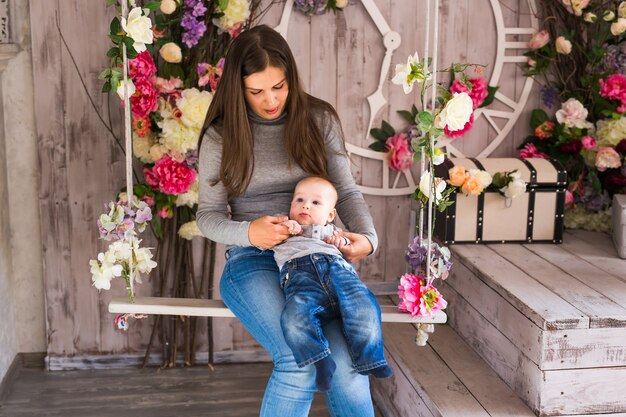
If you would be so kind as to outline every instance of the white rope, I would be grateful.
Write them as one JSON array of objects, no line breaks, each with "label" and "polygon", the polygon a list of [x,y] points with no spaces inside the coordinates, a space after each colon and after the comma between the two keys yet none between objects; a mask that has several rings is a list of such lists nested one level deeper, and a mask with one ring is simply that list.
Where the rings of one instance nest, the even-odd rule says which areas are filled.
[{"label": "white rope", "polygon": [[[433,44],[432,77],[432,100],[431,107],[434,115],[435,106],[437,97],[437,74],[439,25],[439,0],[435,0],[434,15],[434,37]],[[432,283],[433,278],[431,278],[430,269],[432,258],[431,250],[432,244],[433,201],[436,199],[436,187],[433,187],[435,179],[434,172],[431,172],[431,182],[430,197],[428,200],[428,236],[427,259],[427,272],[426,276],[428,284]],[[430,135],[431,164],[434,151],[434,136]]]},{"label": "white rope", "polygon": [[[430,36],[430,6],[431,0],[426,1],[426,25],[425,42],[423,60],[423,66],[425,70],[428,70],[429,46]],[[424,210],[423,206],[420,206],[419,219],[419,234],[420,240],[423,240],[424,234],[423,235],[424,225]],[[422,147],[420,162],[420,176],[425,172],[426,164],[426,156],[424,152],[424,147]],[[421,104],[424,106],[427,104],[425,102]]]},{"label": "white rope", "polygon": [[[123,70],[124,120],[125,134],[126,178],[127,200],[128,207],[132,209],[134,195],[132,173],[132,132],[131,107],[128,88],[128,62],[126,44],[122,44],[123,64]],[[129,279],[131,295],[133,298],[134,296],[133,252],[131,247],[131,255],[129,261]],[[122,16],[125,20],[128,15],[128,5],[127,0],[121,0],[121,6]]]}]

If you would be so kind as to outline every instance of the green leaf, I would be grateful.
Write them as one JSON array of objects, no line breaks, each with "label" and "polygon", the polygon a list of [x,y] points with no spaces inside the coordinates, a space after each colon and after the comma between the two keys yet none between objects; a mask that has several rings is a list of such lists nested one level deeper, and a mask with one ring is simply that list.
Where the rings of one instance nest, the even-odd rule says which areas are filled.
[{"label": "green leaf", "polygon": [[111,34],[109,37],[114,44],[119,45],[121,41],[125,38],[124,37],[120,35],[116,35]]},{"label": "green leaf", "polygon": [[417,118],[419,122],[419,126],[422,131],[428,131],[432,128],[433,124],[433,116],[430,112],[426,111],[423,111],[418,114]]},{"label": "green leaf", "polygon": [[184,81],[185,77],[184,70],[180,64],[166,63],[162,66],[163,72],[162,70],[163,78],[167,78],[174,77],[179,78]]},{"label": "green leaf", "polygon": [[479,107],[480,108],[485,107],[489,105],[494,101],[495,95],[495,94],[499,88],[498,86],[488,86],[488,94],[483,102]]},{"label": "green leaf", "polygon": [[111,85],[108,81],[104,83],[102,87],[102,93],[107,93],[111,92]]},{"label": "green leaf", "polygon": [[396,134],[396,132],[395,130],[387,121],[383,120],[382,123],[382,128],[383,132],[388,136],[386,137],[390,137]]},{"label": "green leaf", "polygon": [[374,137],[376,139],[380,141],[384,142],[387,140],[388,136],[384,133],[382,129],[378,128],[372,128],[370,131],[370,135]]},{"label": "green leaf", "polygon": [[386,150],[386,148],[384,143],[380,141],[377,141],[372,143],[368,146],[368,148],[378,152],[385,152]]},{"label": "green leaf", "polygon": [[119,35],[121,31],[122,32],[121,28],[121,24],[119,19],[116,15],[112,20],[110,24],[110,35]]},{"label": "green leaf", "polygon": [[218,0],[218,6],[221,10],[225,10],[228,6],[229,1],[227,0]]},{"label": "green leaf", "polygon": [[396,112],[406,121],[410,124],[415,124],[415,119],[412,113],[408,111],[404,110],[400,110]]},{"label": "green leaf", "polygon": [[142,7],[147,8],[152,12],[153,12],[159,9],[160,7],[161,1],[155,1],[153,0],[148,2]]},{"label": "green leaf", "polygon": [[115,58],[116,56],[120,55],[120,52],[119,47],[111,47],[107,52],[107,57],[111,58]]},{"label": "green leaf", "polygon": [[547,114],[544,110],[540,109],[534,109],[531,114],[530,125],[533,130],[538,126],[549,119],[548,115]]},{"label": "green leaf", "polygon": [[499,172],[495,173],[492,179],[492,185],[493,185],[499,189],[505,186],[507,182],[507,177],[502,172]]},{"label": "green leaf", "polygon": [[103,80],[109,79],[111,76],[111,69],[109,68],[106,69],[100,72],[99,76],[98,74],[98,79]]},{"label": "green leaf", "polygon": [[117,2],[117,0],[106,0],[107,5],[111,6],[112,5],[116,4]]},{"label": "green leaf", "polygon": [[161,225],[161,220],[159,216],[155,215],[153,215],[152,224],[154,233],[157,239],[160,240],[163,238],[163,233]]}]

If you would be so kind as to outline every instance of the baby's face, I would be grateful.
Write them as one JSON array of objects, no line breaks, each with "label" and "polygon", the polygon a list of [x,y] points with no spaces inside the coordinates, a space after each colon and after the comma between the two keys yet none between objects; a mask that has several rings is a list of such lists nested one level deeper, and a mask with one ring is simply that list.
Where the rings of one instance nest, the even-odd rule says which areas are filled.
[{"label": "baby's face", "polygon": [[290,219],[295,220],[302,225],[324,225],[333,220],[336,214],[334,206],[336,199],[336,195],[333,187],[329,184],[321,180],[312,179],[300,182],[295,189],[290,211],[289,215]]}]

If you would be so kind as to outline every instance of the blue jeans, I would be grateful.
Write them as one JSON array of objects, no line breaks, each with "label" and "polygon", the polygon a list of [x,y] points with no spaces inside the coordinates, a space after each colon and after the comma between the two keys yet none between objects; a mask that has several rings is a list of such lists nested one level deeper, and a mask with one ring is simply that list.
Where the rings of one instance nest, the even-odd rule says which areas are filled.
[{"label": "blue jeans", "polygon": [[[254,337],[270,354],[273,360],[274,368],[267,385],[260,413],[260,417],[307,417],[315,390],[315,370],[313,366],[298,367],[291,350],[285,341],[281,327],[280,320],[285,303],[285,297],[281,288],[279,272],[271,250],[261,251],[253,247],[233,247],[227,250],[227,260],[220,284],[221,296],[225,303]],[[323,327],[337,367],[333,377],[333,387],[324,394],[331,417],[373,417],[374,413],[367,376],[359,375],[352,366],[352,362],[339,320],[333,320]]]},{"label": "blue jeans", "polygon": [[360,372],[386,365],[382,335],[381,310],[375,297],[363,283],[352,266],[341,257],[317,253],[288,261],[281,269],[281,281],[286,299],[286,304],[280,320],[286,341],[292,350],[297,364],[302,367],[322,359],[331,353],[321,326],[334,318],[341,317],[345,336],[354,368]]}]

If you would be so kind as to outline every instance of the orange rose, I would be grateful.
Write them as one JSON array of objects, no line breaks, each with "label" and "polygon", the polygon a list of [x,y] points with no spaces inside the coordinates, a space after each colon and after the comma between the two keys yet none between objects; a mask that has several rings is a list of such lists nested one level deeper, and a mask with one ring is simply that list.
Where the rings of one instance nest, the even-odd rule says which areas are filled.
[{"label": "orange rose", "polygon": [[455,166],[449,170],[449,178],[448,182],[453,186],[460,187],[468,180],[469,176],[464,167],[460,166]]},{"label": "orange rose", "polygon": [[483,190],[483,185],[478,175],[474,175],[469,177],[469,178],[462,186],[462,191],[467,195],[479,195]]}]

